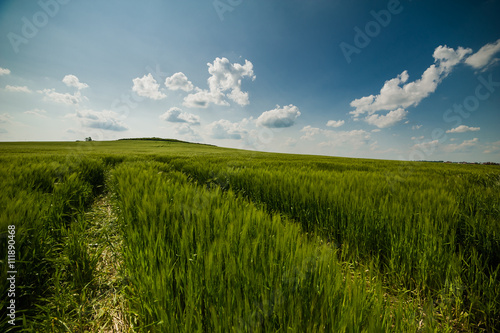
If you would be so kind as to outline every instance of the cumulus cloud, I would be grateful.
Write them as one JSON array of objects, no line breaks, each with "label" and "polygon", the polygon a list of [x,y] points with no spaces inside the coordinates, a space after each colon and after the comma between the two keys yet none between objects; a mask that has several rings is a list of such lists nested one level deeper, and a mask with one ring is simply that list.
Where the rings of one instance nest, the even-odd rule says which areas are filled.
[{"label": "cumulus cloud", "polygon": [[182,123],[177,126],[175,130],[176,130],[176,135],[180,136],[185,140],[191,141],[194,142],[201,142],[203,141],[199,134],[188,124],[186,123]]},{"label": "cumulus cloud", "polygon": [[76,111],[76,117],[79,118],[83,126],[90,128],[100,129],[104,130],[115,131],[125,131],[129,129],[119,118],[119,114],[113,111],[108,110],[104,110],[100,112],[95,111],[91,110]]},{"label": "cumulus cloud", "polygon": [[196,92],[185,97],[183,105],[190,107],[198,107],[205,108],[211,103],[218,105],[230,105],[223,99],[226,97],[240,105],[249,105],[249,97],[248,93],[241,90],[242,79],[246,77],[255,80],[255,76],[253,70],[253,64],[246,59],[244,65],[236,63],[232,64],[227,58],[221,58],[217,57],[213,63],[207,63],[210,76],[208,82],[209,90],[196,88]]},{"label": "cumulus cloud", "polygon": [[247,92],[242,92],[241,87],[242,79],[249,76],[253,81],[256,77],[253,71],[253,65],[250,61],[246,60],[244,65],[242,65],[237,63],[231,64],[227,58],[219,58],[217,57],[212,64],[208,63],[209,68],[208,70],[211,76],[208,80],[210,91],[230,91],[228,97],[240,105],[245,105],[249,104]]},{"label": "cumulus cloud", "polygon": [[466,59],[465,63],[476,69],[480,69],[488,66],[498,61],[500,59],[494,57],[500,50],[500,38],[496,42],[487,44],[480,48],[479,51],[473,54]]},{"label": "cumulus cloud", "polygon": [[9,69],[3,68],[0,67],[0,76],[4,75],[8,75],[12,72]]},{"label": "cumulus cloud", "polygon": [[34,108],[36,109],[26,111],[23,113],[28,114],[29,114],[44,118],[46,118],[46,111],[42,109]]},{"label": "cumulus cloud", "polygon": [[180,135],[186,135],[186,134],[190,135],[194,135],[195,133],[193,129],[187,124],[180,124],[176,129],[176,133]]},{"label": "cumulus cloud", "polygon": [[436,63],[440,73],[446,76],[451,72],[454,67],[465,59],[473,51],[469,48],[458,47],[456,51],[452,48],[450,48],[446,46],[438,46],[435,50],[433,54]]},{"label": "cumulus cloud", "polygon": [[191,81],[189,81],[187,77],[184,73],[180,72],[178,72],[169,77],[167,77],[165,81],[165,85],[171,90],[178,90],[180,89],[187,92],[193,90],[194,87]]},{"label": "cumulus cloud", "polygon": [[69,105],[76,105],[80,103],[83,99],[80,92],[78,91],[74,93],[76,94],[64,93],[59,93],[55,91],[55,89],[51,88],[53,89],[48,89],[38,90],[37,92],[45,95],[43,99],[45,101],[51,101],[57,103]]},{"label": "cumulus cloud", "polygon": [[237,122],[233,123],[224,119],[220,119],[222,120],[215,121],[208,125],[209,132],[211,137],[217,139],[230,139],[239,140],[243,138],[248,132],[243,128],[242,124]]},{"label": "cumulus cloud", "polygon": [[325,130],[321,130],[320,128],[313,127],[309,125],[305,126],[299,131],[304,133],[304,135],[299,139],[304,140],[309,140],[311,141],[315,139],[315,136],[323,132]]},{"label": "cumulus cloud", "polygon": [[[459,47],[456,49],[441,45],[436,48],[433,53],[434,63],[426,69],[420,78],[409,83],[409,73],[405,70],[396,77],[385,82],[378,95],[371,95],[362,97],[351,101],[350,106],[354,108],[350,113],[355,120],[364,115],[364,120],[373,125],[382,124],[385,126],[391,126],[398,122],[388,120],[403,119],[401,109],[405,109],[412,106],[416,106],[425,98],[434,92],[443,79],[447,77],[458,64],[465,63],[477,69],[487,66],[498,60],[493,58],[500,50],[500,39],[495,42],[484,46],[477,52],[471,55],[472,51],[470,48]],[[388,115],[382,116],[373,115],[380,111],[389,111]],[[385,117],[390,115],[390,119]]]},{"label": "cumulus cloud", "polygon": [[404,119],[409,112],[405,110],[399,107],[399,109],[391,111],[385,115],[375,114],[370,115],[365,118],[366,122],[379,128],[384,128],[392,126]]},{"label": "cumulus cloud", "polygon": [[31,90],[26,86],[16,86],[6,85],[5,90],[11,92],[20,92],[31,93]]},{"label": "cumulus cloud", "polygon": [[465,152],[469,151],[479,143],[479,139],[477,138],[473,138],[475,139],[467,140],[464,141],[460,144],[449,144],[443,147],[443,150],[447,152]]},{"label": "cumulus cloud", "polygon": [[334,121],[336,120],[329,120],[326,125],[327,126],[335,128],[342,126],[345,122],[344,120]]},{"label": "cumulus cloud", "polygon": [[145,75],[141,78],[137,78],[133,79],[133,86],[132,90],[137,93],[138,96],[147,97],[151,99],[158,100],[166,98],[166,95],[159,91],[160,86],[153,77],[151,73]]},{"label": "cumulus cloud", "polygon": [[294,125],[295,121],[301,114],[298,107],[291,104],[282,108],[277,104],[275,109],[263,112],[257,119],[257,125],[266,127],[271,128],[282,128],[289,127]]},{"label": "cumulus cloud", "polygon": [[83,89],[88,87],[88,85],[79,81],[78,77],[75,76],[70,74],[65,76],[62,81],[64,83],[68,86],[77,88],[79,90]]},{"label": "cumulus cloud", "polygon": [[[433,53],[434,60],[434,64],[425,70],[420,79],[408,83],[409,76],[408,71],[404,71],[396,77],[385,82],[378,95],[372,95],[366,96],[353,100],[349,105],[356,109],[350,112],[355,119],[366,114],[365,120],[374,125],[381,124],[384,126],[389,126],[394,125],[398,121],[389,121],[397,119],[402,120],[408,112],[402,110],[412,106],[416,106],[425,98],[435,91],[440,82],[450,73],[455,66],[464,60],[471,50],[460,47],[455,50],[446,46],[438,46]],[[378,111],[390,111],[386,116],[371,116]]]},{"label": "cumulus cloud", "polygon": [[162,120],[170,122],[187,123],[193,125],[199,125],[200,123],[200,117],[190,113],[184,112],[180,109],[176,107],[172,107],[166,112],[162,115],[160,117]]},{"label": "cumulus cloud", "polygon": [[224,100],[224,94],[220,92],[216,91],[215,92],[211,92],[207,90],[203,90],[197,87],[196,88],[197,93],[190,94],[184,98],[183,105],[190,108],[206,108],[212,103],[216,105],[220,105],[227,106],[230,104]]},{"label": "cumulus cloud", "polygon": [[423,125],[414,125],[413,127],[412,125],[412,130],[416,130],[420,129]]},{"label": "cumulus cloud", "polygon": [[450,130],[447,130],[446,133],[462,133],[470,131],[479,131],[480,129],[480,127],[470,127],[465,125],[461,125],[457,127]]}]

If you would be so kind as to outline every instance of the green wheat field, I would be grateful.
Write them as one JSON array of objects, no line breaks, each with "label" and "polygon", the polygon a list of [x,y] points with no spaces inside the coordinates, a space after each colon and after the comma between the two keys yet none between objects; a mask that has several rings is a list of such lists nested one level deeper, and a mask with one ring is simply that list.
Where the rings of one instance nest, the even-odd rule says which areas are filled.
[{"label": "green wheat field", "polygon": [[[0,245],[2,290],[0,332],[55,332],[500,332],[500,166],[410,162],[264,153],[158,139],[99,142],[0,143]],[[11,225],[15,225],[15,325],[9,324],[8,236]]]}]

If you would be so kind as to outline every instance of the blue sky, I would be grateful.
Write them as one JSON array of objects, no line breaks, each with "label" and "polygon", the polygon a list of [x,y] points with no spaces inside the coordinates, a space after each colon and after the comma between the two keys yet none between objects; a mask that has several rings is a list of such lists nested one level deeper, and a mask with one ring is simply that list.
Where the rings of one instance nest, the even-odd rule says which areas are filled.
[{"label": "blue sky", "polygon": [[402,160],[500,161],[500,41],[500,0],[446,2],[403,0],[350,2],[344,1],[253,0],[115,1],[42,0],[38,1],[4,1],[0,3],[0,141],[72,141],[91,136],[95,141],[132,137],[162,137],[254,150]]}]

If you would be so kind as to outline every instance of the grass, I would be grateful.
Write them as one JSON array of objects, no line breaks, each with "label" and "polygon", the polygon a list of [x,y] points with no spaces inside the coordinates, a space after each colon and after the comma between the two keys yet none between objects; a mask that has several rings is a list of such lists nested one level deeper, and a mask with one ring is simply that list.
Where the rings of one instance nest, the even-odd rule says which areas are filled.
[{"label": "grass", "polygon": [[[8,225],[15,223],[18,277],[16,298],[17,326],[12,328],[6,320],[6,269],[2,269],[1,329],[30,331],[121,332],[263,332],[276,331],[347,332],[376,331],[435,332],[475,331],[494,332],[500,331],[500,170],[498,166],[438,164],[263,153],[154,139],[142,140],[123,140],[110,142],[0,143],[0,233],[5,235]],[[6,238],[0,238],[2,268],[6,262]]]}]

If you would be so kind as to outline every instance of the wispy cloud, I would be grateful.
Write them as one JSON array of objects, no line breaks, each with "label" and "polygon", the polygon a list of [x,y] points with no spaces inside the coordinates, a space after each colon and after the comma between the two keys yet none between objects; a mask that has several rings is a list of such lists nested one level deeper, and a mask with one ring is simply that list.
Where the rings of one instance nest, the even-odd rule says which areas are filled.
[{"label": "wispy cloud", "polygon": [[467,152],[471,151],[472,148],[477,146],[479,142],[479,138],[474,138],[470,140],[465,140],[460,144],[449,144],[443,147],[443,150],[447,152]]},{"label": "wispy cloud", "polygon": [[25,111],[24,112],[25,114],[29,114],[34,115],[38,117],[44,118],[48,117],[46,115],[46,110],[35,108],[36,109]]},{"label": "wispy cloud", "polygon": [[14,118],[8,113],[2,113],[4,114],[0,114],[0,124],[10,123],[12,118]]},{"label": "wispy cloud", "polygon": [[5,90],[11,92],[18,92],[31,93],[32,91],[26,86],[16,86],[6,85]]},{"label": "wispy cloud", "polygon": [[485,150],[482,152],[487,154],[496,153],[500,153],[500,141],[496,141],[486,145]]},{"label": "wispy cloud", "polygon": [[51,88],[53,89],[48,89],[38,90],[37,92],[45,95],[43,99],[45,101],[51,101],[57,103],[69,105],[76,105],[80,103],[83,99],[82,95],[81,95],[80,91],[76,91],[74,94],[66,93],[59,93],[55,91],[55,89]]},{"label": "wispy cloud", "polygon": [[433,140],[431,141],[419,143],[416,144],[411,147],[411,150],[428,151],[433,150],[439,145],[439,141],[437,140]]},{"label": "wispy cloud", "polygon": [[299,139],[304,140],[313,141],[319,136],[326,140],[319,143],[319,147],[323,147],[338,148],[349,147],[353,149],[357,149],[362,146],[367,145],[371,137],[370,133],[363,130],[340,131],[328,130],[318,128],[307,125],[300,130],[300,132],[304,133]]}]

